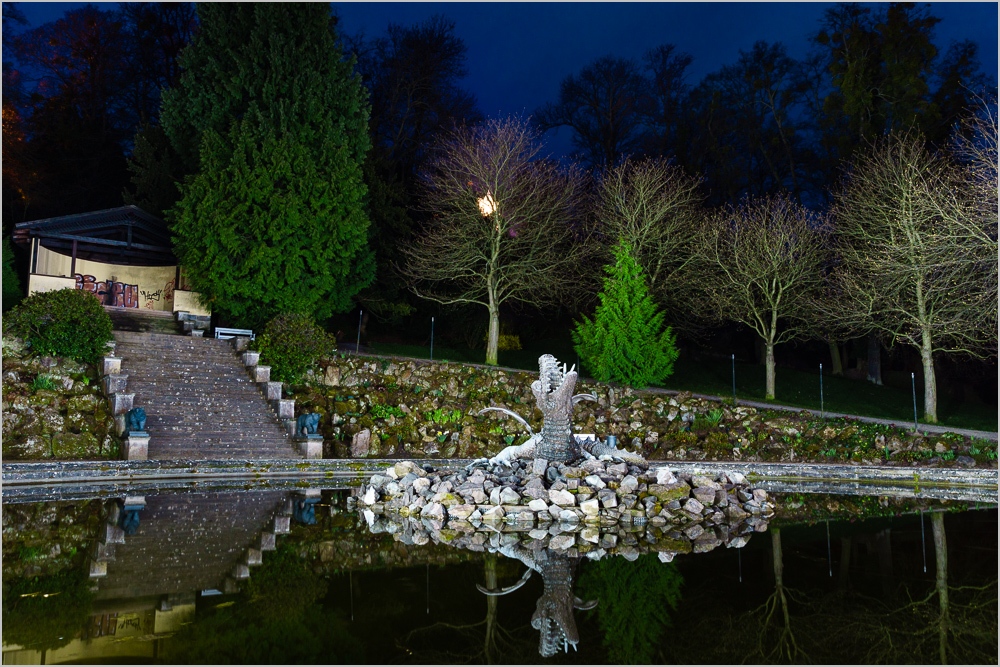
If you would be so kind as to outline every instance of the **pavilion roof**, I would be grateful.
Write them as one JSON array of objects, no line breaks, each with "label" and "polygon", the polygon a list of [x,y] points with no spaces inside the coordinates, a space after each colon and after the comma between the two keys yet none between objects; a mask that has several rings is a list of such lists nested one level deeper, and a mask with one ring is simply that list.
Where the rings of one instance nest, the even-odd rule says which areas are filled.
[{"label": "pavilion roof", "polygon": [[66,255],[72,255],[75,242],[77,258],[105,263],[131,265],[172,265],[178,263],[172,248],[169,230],[165,222],[133,205],[116,208],[23,222],[15,225],[13,240],[22,245],[29,245],[35,237],[44,248]]}]

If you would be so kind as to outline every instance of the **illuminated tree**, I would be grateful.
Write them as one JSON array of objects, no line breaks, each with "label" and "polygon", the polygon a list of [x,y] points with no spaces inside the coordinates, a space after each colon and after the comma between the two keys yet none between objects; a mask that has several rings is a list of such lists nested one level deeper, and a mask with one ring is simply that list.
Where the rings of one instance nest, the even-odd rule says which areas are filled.
[{"label": "illuminated tree", "polygon": [[690,264],[691,248],[703,214],[700,208],[701,195],[698,191],[698,181],[662,159],[648,159],[639,161],[627,160],[604,173],[599,183],[594,216],[602,234],[610,245],[626,242],[648,278],[650,289],[660,305],[669,309],[682,308],[689,311],[691,281],[685,271]]},{"label": "illuminated tree", "polygon": [[574,207],[582,186],[578,171],[563,168],[552,161],[539,158],[541,143],[526,123],[516,119],[489,120],[481,126],[456,129],[437,145],[437,152],[425,173],[422,206],[430,218],[411,246],[404,250],[405,264],[400,267],[416,295],[444,304],[477,304],[487,309],[489,317],[486,364],[496,364],[499,334],[499,311],[502,304],[515,302],[539,307],[565,305],[578,299],[584,288],[581,273],[588,250],[580,240],[580,228],[573,226],[579,217]]},{"label": "illuminated tree", "polygon": [[743,201],[742,205],[722,210],[707,222],[696,247],[698,257],[697,280],[707,292],[705,298],[720,319],[724,318],[744,324],[757,333],[765,344],[766,398],[773,399],[775,395],[774,346],[810,333],[813,329],[815,303],[823,287],[822,269],[827,253],[824,242],[828,227],[824,218],[782,196]]},{"label": "illuminated tree", "polygon": [[937,392],[934,367],[934,353],[946,352],[981,357],[996,353],[997,244],[996,240],[997,219],[977,214],[967,179],[942,156],[929,153],[920,134],[913,132],[891,135],[859,155],[835,197],[833,212],[841,262],[836,275],[840,285],[841,301],[829,305],[831,315],[861,331],[873,328],[889,341],[910,345],[919,352],[923,368],[925,421],[937,422]]},{"label": "illuminated tree", "polygon": [[321,318],[351,309],[354,296],[374,277],[374,261],[367,244],[368,220],[364,210],[365,187],[360,168],[368,147],[366,93],[339,50],[328,6],[317,4],[206,4],[199,5],[200,33],[182,55],[184,70],[177,87],[163,94],[162,127],[188,176],[180,189],[181,200],[168,212],[179,260],[186,266],[192,287],[233,320],[257,326],[278,313],[295,312]]}]

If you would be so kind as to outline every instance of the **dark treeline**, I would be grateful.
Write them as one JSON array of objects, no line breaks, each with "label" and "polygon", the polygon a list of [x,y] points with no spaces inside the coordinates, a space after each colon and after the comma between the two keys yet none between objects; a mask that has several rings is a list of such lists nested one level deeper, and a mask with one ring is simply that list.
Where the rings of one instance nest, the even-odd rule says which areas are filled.
[{"label": "dark treeline", "polygon": [[[613,218],[643,178],[660,193],[662,239],[651,245],[633,244],[670,323],[692,343],[713,340],[727,351],[756,350],[759,360],[772,359],[778,319],[767,328],[702,317],[707,293],[685,288],[686,252],[713,234],[724,243],[727,229],[750,225],[749,199],[805,207],[833,226],[820,235],[831,248],[837,245],[837,192],[847,192],[848,165],[889,135],[912,136],[929,153],[946,150],[975,167],[983,137],[974,110],[991,109],[995,143],[995,84],[982,73],[973,42],[934,43],[935,18],[928,7],[910,3],[863,5],[845,3],[828,10],[818,25],[807,27],[813,47],[804,60],[791,59],[782,43],[758,42],[731,63],[695,82],[690,80],[691,56],[666,43],[650,50],[638,61],[607,55],[568,74],[553,100],[535,111],[531,121],[538,132],[565,126],[573,132],[574,160],[585,168],[576,234],[607,250],[614,244],[609,229],[628,230],[629,220]],[[204,148],[196,139],[207,128],[225,129],[226,118],[186,118],[204,98],[242,119],[246,102],[198,89],[197,72],[208,60],[187,47],[198,39],[201,19],[195,5],[186,3],[123,3],[106,10],[89,5],[43,26],[29,27],[15,3],[3,3],[3,218],[5,238],[16,222],[134,203],[183,230],[198,227],[198,211],[182,202],[182,194],[201,169]],[[445,306],[416,297],[408,252],[440,213],[427,188],[459,130],[485,121],[473,95],[464,86],[466,47],[445,16],[412,26],[390,25],[385,34],[369,37],[344,34],[333,17],[329,25],[341,57],[367,92],[368,147],[361,152],[368,251],[356,251],[376,268],[359,272],[333,312],[352,302],[365,311],[364,327],[406,339],[432,315],[445,316],[452,342],[483,346],[488,314],[466,305]],[[504,332],[532,332],[532,338],[564,338],[572,321],[593,306],[608,253],[597,249],[591,257],[593,294],[542,310],[529,301],[505,305],[500,312]],[[848,366],[841,353],[871,359],[881,346],[914,336],[911,325],[897,325],[895,333],[872,325],[869,343],[857,323],[849,332],[821,309],[792,314],[817,323],[803,334],[834,355],[834,371]],[[326,322],[332,330],[357,326],[357,310],[350,325],[344,316]],[[995,223],[982,227],[985,245],[996,245]],[[705,265],[689,275],[723,284]],[[843,260],[834,252],[823,270],[832,272]],[[478,198],[491,194],[478,183],[468,183]],[[655,280],[657,270],[671,280]]]}]

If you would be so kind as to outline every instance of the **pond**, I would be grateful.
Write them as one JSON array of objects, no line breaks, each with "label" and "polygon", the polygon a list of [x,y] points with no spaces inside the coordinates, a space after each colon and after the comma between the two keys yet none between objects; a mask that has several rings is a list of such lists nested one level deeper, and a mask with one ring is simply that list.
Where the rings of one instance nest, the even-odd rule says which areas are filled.
[{"label": "pond", "polygon": [[[143,490],[135,495],[79,494],[75,499],[32,501],[3,498],[3,664],[86,663],[585,663],[957,663],[997,663],[997,506],[957,500],[771,490],[776,515],[706,551],[670,546],[675,536],[648,525],[605,525],[593,535],[550,529],[547,535],[506,527],[462,532],[428,522],[369,520],[347,500],[357,488],[299,484],[260,490]],[[569,548],[554,549],[554,538],[564,539]]]}]

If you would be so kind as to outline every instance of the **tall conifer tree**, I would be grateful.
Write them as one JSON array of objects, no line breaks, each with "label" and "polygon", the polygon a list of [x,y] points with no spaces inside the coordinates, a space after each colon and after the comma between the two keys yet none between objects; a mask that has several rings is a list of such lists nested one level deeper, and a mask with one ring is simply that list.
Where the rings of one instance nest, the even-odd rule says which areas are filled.
[{"label": "tall conifer tree", "polygon": [[178,87],[163,93],[162,126],[187,175],[180,187],[181,200],[166,214],[174,232],[177,254],[187,269],[192,288],[235,321],[256,326],[279,312],[299,312],[321,318],[350,309],[353,296],[374,278],[374,260],[367,246],[368,220],[362,203],[366,194],[360,166],[369,147],[367,95],[335,38],[334,23],[327,4],[205,4],[199,4],[200,33],[182,55],[183,72]]},{"label": "tall conifer tree", "polygon": [[672,374],[674,363],[677,357],[676,338],[670,327],[663,328],[664,313],[657,308],[649,293],[644,272],[633,256],[632,248],[628,243],[620,242],[614,249],[615,263],[605,267],[606,275],[593,321],[585,316],[572,333],[575,348],[582,362],[598,381],[617,381],[639,388],[660,383]]}]

